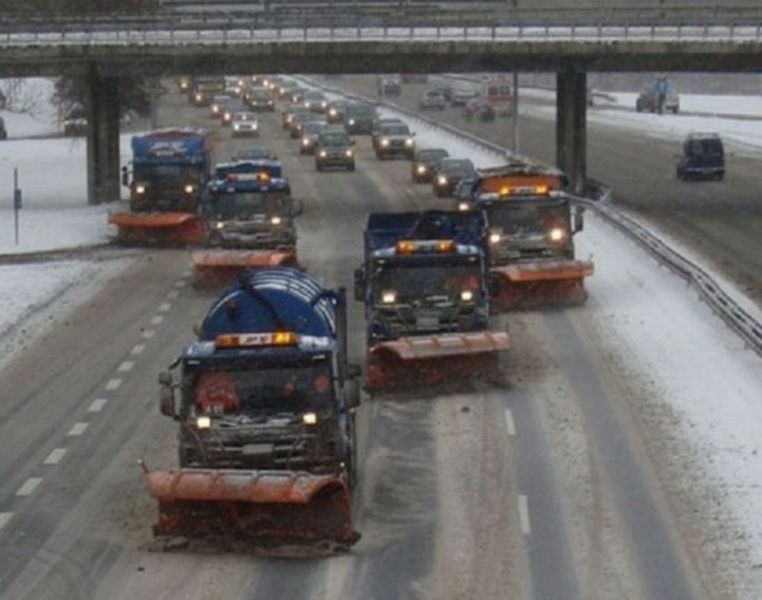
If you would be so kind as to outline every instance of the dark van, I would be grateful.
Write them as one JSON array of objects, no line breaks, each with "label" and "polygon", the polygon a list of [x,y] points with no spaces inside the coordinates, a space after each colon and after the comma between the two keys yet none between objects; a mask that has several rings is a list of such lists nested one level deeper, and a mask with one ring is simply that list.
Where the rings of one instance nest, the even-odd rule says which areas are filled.
[{"label": "dark van", "polygon": [[679,180],[696,179],[708,179],[723,180],[725,172],[725,155],[722,141],[717,134],[694,134],[689,135],[683,143],[682,153],[676,166],[676,175]]}]

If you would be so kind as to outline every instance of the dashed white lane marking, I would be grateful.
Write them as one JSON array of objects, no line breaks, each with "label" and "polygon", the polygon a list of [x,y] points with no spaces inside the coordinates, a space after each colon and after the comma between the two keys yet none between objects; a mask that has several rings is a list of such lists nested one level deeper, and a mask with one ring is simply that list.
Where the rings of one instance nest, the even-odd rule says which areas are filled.
[{"label": "dashed white lane marking", "polygon": [[145,339],[149,339],[153,337],[155,333],[155,331],[151,329],[146,329],[141,332],[141,338]]},{"label": "dashed white lane marking", "polygon": [[186,287],[187,283],[185,280],[178,280],[178,281],[174,283],[174,288],[181,289],[185,287]]},{"label": "dashed white lane marking", "polygon": [[138,355],[142,353],[145,349],[146,348],[145,344],[136,344],[131,350],[130,354],[133,355]]},{"label": "dashed white lane marking", "polygon": [[157,325],[162,323],[164,319],[164,315],[157,315],[153,317],[152,317],[150,321],[151,325]]},{"label": "dashed white lane marking", "polygon": [[88,409],[88,412],[100,412],[108,401],[108,399],[104,398],[96,398],[91,404]]},{"label": "dashed white lane marking", "polygon": [[16,493],[17,496],[27,496],[31,495],[40,484],[42,482],[42,478],[29,478],[24,483],[19,489]]},{"label": "dashed white lane marking", "polygon": [[179,296],[180,294],[179,290],[171,290],[167,293],[166,297],[168,301],[172,301],[176,300]]},{"label": "dashed white lane marking", "polygon": [[113,391],[117,389],[121,386],[122,380],[118,378],[114,378],[109,380],[106,384],[105,389],[107,391]]},{"label": "dashed white lane marking", "polygon": [[531,528],[528,504],[528,500],[526,495],[518,495],[518,504],[519,518],[521,530],[524,535],[527,536],[531,534]]},{"label": "dashed white lane marking", "polygon": [[505,409],[504,414],[507,434],[510,436],[514,436],[516,433],[514,420],[510,409]]},{"label": "dashed white lane marking", "polygon": [[43,462],[43,464],[50,465],[58,464],[62,460],[64,456],[67,452],[67,450],[63,448],[57,448],[53,450]]},{"label": "dashed white lane marking", "polygon": [[89,424],[82,422],[74,424],[67,434],[69,436],[81,436],[87,428]]},{"label": "dashed white lane marking", "polygon": [[120,364],[118,368],[118,372],[122,372],[122,373],[131,371],[134,366],[134,361],[131,361],[127,360],[129,361],[124,361]]},{"label": "dashed white lane marking", "polygon": [[170,311],[172,307],[172,303],[168,302],[164,302],[158,307],[159,312],[163,312],[165,313]]},{"label": "dashed white lane marking", "polygon": [[10,512],[0,512],[0,529],[2,529],[11,519],[14,513]]}]

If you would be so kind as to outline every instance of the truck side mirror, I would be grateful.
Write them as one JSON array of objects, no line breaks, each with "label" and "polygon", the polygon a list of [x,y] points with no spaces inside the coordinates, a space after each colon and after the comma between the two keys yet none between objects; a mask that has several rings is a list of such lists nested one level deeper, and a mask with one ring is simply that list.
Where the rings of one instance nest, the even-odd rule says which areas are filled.
[{"label": "truck side mirror", "polygon": [[121,171],[121,181],[122,185],[126,187],[129,186],[129,175],[127,166],[122,166]]},{"label": "truck side mirror", "polygon": [[160,391],[159,408],[162,415],[177,418],[175,407],[175,398],[172,378],[171,373],[164,371],[159,374],[159,383],[161,387]]},{"label": "truck side mirror", "polygon": [[573,234],[582,231],[584,226],[584,208],[577,206],[574,212]]},{"label": "truck side mirror", "polygon": [[366,286],[364,270],[363,268],[359,268],[354,270],[354,296],[356,301],[360,302],[364,302],[366,293]]}]

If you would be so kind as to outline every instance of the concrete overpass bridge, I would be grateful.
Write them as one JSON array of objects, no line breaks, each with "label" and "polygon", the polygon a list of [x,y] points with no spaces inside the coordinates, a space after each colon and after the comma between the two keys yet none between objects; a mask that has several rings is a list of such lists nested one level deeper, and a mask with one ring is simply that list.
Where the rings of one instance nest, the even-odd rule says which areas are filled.
[{"label": "concrete overpass bridge", "polygon": [[86,19],[7,17],[0,20],[0,76],[86,74],[91,82],[88,109],[88,190],[90,203],[119,199],[118,101],[121,74],[153,75],[235,73],[348,73],[510,71],[552,71],[557,73],[557,163],[579,187],[586,177],[586,74],[591,71],[679,71],[762,72],[762,6],[730,4],[668,5],[663,1],[648,5],[566,6],[564,0],[542,0],[530,9],[519,8],[516,2],[411,2],[307,2],[271,2],[254,11],[232,7],[224,12],[158,13],[144,16],[103,16]]}]

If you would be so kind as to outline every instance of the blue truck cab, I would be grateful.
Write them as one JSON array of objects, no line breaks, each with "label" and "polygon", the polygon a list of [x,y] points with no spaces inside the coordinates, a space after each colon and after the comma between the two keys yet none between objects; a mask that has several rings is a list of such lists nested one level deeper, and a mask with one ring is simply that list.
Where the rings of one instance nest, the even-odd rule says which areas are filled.
[{"label": "blue truck cab", "polygon": [[300,205],[292,197],[289,183],[283,176],[280,161],[262,158],[261,160],[244,160],[216,165],[214,179],[208,183],[208,193],[205,197],[202,211],[208,234],[207,239],[208,245],[234,248],[294,249],[296,245],[296,231],[293,218],[300,212]]},{"label": "blue truck cab", "polygon": [[170,212],[174,211],[196,213],[210,175],[212,160],[212,142],[210,133],[202,129],[167,129],[134,136],[131,141],[132,153],[132,181],[130,182],[127,166],[122,168],[122,184],[130,187],[130,207],[132,211]]},{"label": "blue truck cab", "polygon": [[481,331],[486,329],[488,316],[487,263],[481,240],[483,223],[479,212],[430,211],[422,213],[413,212],[370,214],[365,233],[365,254],[363,266],[355,271],[355,299],[365,303],[368,344],[413,335],[452,332]]}]

